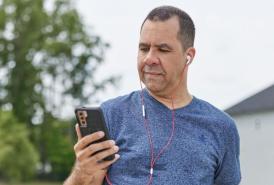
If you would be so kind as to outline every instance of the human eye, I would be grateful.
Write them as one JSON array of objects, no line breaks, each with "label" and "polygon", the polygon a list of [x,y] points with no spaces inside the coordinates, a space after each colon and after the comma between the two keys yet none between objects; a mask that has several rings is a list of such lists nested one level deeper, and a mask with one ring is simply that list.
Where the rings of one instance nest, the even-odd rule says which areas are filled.
[{"label": "human eye", "polygon": [[169,52],[170,50],[166,48],[159,48],[159,51],[165,53]]},{"label": "human eye", "polygon": [[168,44],[162,43],[164,44],[159,44],[158,47],[159,52],[166,53],[170,52],[172,49]]},{"label": "human eye", "polygon": [[146,43],[142,43],[142,41],[139,45],[139,51],[144,52],[148,52],[150,49],[150,45]]},{"label": "human eye", "polygon": [[149,51],[149,47],[139,47],[139,50],[143,52],[148,52]]}]

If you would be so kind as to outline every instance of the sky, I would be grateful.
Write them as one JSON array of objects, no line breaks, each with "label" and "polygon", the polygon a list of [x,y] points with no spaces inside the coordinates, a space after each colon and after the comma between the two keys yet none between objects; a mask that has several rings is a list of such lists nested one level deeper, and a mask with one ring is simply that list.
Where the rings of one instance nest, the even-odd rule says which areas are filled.
[{"label": "sky", "polygon": [[99,96],[102,101],[129,93],[134,90],[140,89],[137,70],[137,54],[140,26],[149,11],[158,6],[163,5],[172,5],[180,8],[187,12],[193,19],[196,29],[196,36],[195,41],[196,55],[192,63],[189,68],[188,86],[192,95],[205,100],[222,109],[225,109],[269,86],[274,84],[274,13],[273,9],[274,5],[274,1],[270,0],[232,0],[228,1],[210,0],[191,0],[186,1],[182,0],[164,1],[156,0],[152,1],[144,0],[133,1],[125,0],[77,0],[74,3],[85,23],[91,32],[100,36],[105,41],[112,46],[106,51],[105,64],[100,67],[96,77],[101,79],[109,75],[121,75],[122,77],[118,88],[111,88]]}]

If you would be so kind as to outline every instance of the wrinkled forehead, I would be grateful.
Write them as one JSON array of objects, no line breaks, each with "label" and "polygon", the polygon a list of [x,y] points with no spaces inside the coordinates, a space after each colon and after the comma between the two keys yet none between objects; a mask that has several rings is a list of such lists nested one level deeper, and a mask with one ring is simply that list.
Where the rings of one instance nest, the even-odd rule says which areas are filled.
[{"label": "wrinkled forehead", "polygon": [[175,40],[179,41],[181,39],[178,37],[179,33],[179,25],[178,18],[174,16],[174,17],[171,18],[164,21],[160,20],[146,20],[143,25],[140,34],[140,41],[144,41],[143,42],[150,40],[169,41],[167,40],[175,41]]},{"label": "wrinkled forehead", "polygon": [[178,16],[175,16],[175,15],[167,19],[163,20],[162,20],[158,17],[156,16],[151,19],[146,19],[141,26],[141,28],[140,32],[142,32],[144,26],[147,25],[145,26],[155,23],[160,23],[164,24],[168,26],[172,26],[173,29],[177,28],[179,32],[180,25],[179,27],[179,20]]}]

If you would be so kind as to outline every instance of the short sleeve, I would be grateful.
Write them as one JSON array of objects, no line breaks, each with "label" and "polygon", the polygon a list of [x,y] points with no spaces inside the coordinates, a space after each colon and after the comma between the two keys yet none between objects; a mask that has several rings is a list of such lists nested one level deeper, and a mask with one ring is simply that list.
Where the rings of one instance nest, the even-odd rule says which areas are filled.
[{"label": "short sleeve", "polygon": [[215,173],[214,184],[217,185],[237,185],[239,184],[241,180],[240,163],[239,159],[240,149],[240,140],[238,132],[235,124],[233,120],[232,122],[229,123],[224,132],[225,132],[224,137],[224,141],[225,146],[224,147],[225,151],[224,152],[223,157],[219,163],[218,167]]},{"label": "short sleeve", "polygon": [[107,129],[108,129],[110,138],[115,140],[116,139],[118,130],[117,130],[116,126],[119,121],[120,119],[121,121],[120,111],[119,113],[120,109],[113,103],[116,103],[112,100],[107,100],[109,101],[103,102],[100,106],[101,110],[102,109],[106,125]]},{"label": "short sleeve", "polygon": [[104,117],[104,121],[105,119],[106,126],[108,130],[110,137],[113,138],[113,131],[111,130],[109,116],[110,112],[109,105],[108,107],[107,102],[106,104],[105,102],[101,104],[100,107],[102,110]]}]

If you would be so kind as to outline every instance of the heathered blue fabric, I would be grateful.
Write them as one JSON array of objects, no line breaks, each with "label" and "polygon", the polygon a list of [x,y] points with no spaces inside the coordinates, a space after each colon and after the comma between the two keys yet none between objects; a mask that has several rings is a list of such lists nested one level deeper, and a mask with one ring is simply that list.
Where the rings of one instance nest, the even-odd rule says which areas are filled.
[{"label": "heathered blue fabric", "polygon": [[[153,180],[152,184],[157,185],[235,185],[239,184],[241,177],[239,159],[239,136],[234,121],[226,114],[205,101],[204,101],[193,96],[191,103],[184,107],[175,110],[175,133],[170,146],[163,154],[156,163],[154,169]],[[114,185],[146,185],[148,181],[150,169],[150,149],[147,135],[142,117],[141,98],[141,91],[135,91],[128,95],[119,97],[105,102],[101,105],[111,138],[115,140],[119,148],[120,159],[109,168],[108,174],[111,181]],[[156,155],[167,141],[171,133],[172,125],[172,111],[152,97],[144,89],[144,99],[146,110],[146,114],[151,132]]]}]

